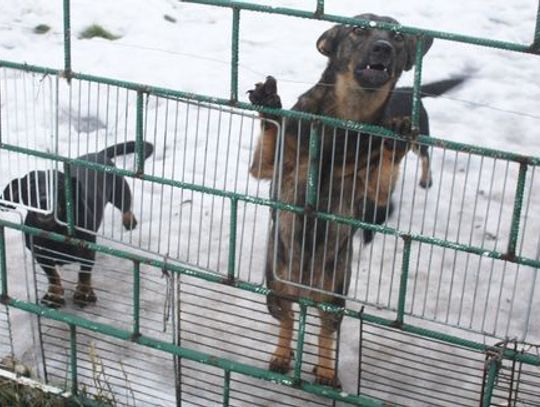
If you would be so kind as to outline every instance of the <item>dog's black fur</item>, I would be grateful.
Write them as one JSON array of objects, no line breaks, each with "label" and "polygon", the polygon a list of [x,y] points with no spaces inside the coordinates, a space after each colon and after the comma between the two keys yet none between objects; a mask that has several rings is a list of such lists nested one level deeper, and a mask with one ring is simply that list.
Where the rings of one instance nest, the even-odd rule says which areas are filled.
[{"label": "dog's black fur", "polygon": [[[70,180],[74,205],[73,210],[75,229],[73,237],[90,242],[96,242],[95,232],[100,228],[106,204],[111,203],[122,212],[122,221],[125,228],[131,230],[136,226],[137,222],[132,212],[132,195],[127,181],[121,176],[105,172],[100,172],[78,166],[71,166],[72,179]],[[31,251],[36,261],[46,273],[49,283],[48,291],[41,302],[51,307],[58,307],[65,304],[63,287],[56,267],[73,263],[80,263],[80,270],[78,282],[74,296],[74,302],[82,307],[97,300],[91,284],[91,272],[95,259],[95,252],[85,248],[49,239],[45,236],[33,236],[25,234],[26,245]],[[68,236],[65,186],[66,176],[62,171],[31,171],[22,178],[13,180],[4,189],[2,199],[15,203],[22,203],[28,207],[37,208],[46,208],[50,198],[56,205],[56,213],[44,214],[29,209],[25,219],[25,225]],[[83,155],[78,159],[114,167],[113,158],[122,155],[135,153],[135,142],[130,141],[112,146],[99,152]],[[153,152],[152,144],[144,142],[144,156],[146,160]],[[47,190],[47,184],[55,188],[52,197]],[[13,207],[4,203],[4,207]]]}]

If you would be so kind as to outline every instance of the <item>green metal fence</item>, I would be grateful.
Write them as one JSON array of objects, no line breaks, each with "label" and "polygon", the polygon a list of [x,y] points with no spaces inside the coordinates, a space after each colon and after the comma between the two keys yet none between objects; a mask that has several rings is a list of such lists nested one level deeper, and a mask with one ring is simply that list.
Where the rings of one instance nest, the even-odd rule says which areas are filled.
[{"label": "green metal fence", "polygon": [[[325,125],[396,139],[400,137],[383,128],[288,110],[263,108],[238,101],[238,64],[240,52],[239,35],[242,14],[252,12],[272,14],[395,31],[513,52],[540,55],[540,8],[531,44],[520,44],[391,24],[326,14],[324,0],[316,0],[313,11],[273,7],[235,1],[215,0],[188,0],[184,2],[230,8],[232,16],[230,83],[230,99],[223,99],[80,73],[71,64],[70,0],[64,0],[64,65],[62,69],[30,65],[8,61],[0,61],[0,68],[23,72],[49,75],[60,81],[81,81],[134,91],[136,95],[135,127],[136,131],[136,167],[134,171],[102,165],[49,152],[45,152],[8,142],[0,136],[0,151],[37,157],[63,165],[66,174],[73,165],[182,190],[192,191],[228,201],[230,214],[227,273],[222,274],[172,262],[165,258],[139,254],[129,249],[113,248],[106,244],[85,242],[72,237],[74,226],[72,194],[67,193],[68,227],[70,232],[68,236],[45,232],[16,222],[0,219],[0,260],[1,300],[7,307],[24,311],[45,320],[51,320],[69,328],[70,389],[75,398],[80,393],[77,338],[90,332],[153,349],[176,357],[217,368],[222,374],[222,404],[227,406],[235,388],[232,377],[238,376],[261,379],[300,390],[324,398],[362,406],[384,405],[384,395],[367,397],[360,386],[356,394],[311,383],[303,377],[302,369],[308,314],[315,309],[340,314],[370,328],[375,338],[379,331],[389,338],[413,337],[428,343],[437,343],[460,352],[469,353],[482,360],[478,368],[483,376],[476,382],[481,388],[481,404],[485,406],[495,404],[519,392],[517,366],[522,377],[521,389],[529,387],[530,405],[540,405],[540,395],[534,386],[540,386],[539,372],[540,356],[520,346],[496,346],[466,339],[458,334],[449,334],[417,324],[413,318],[409,321],[405,306],[412,292],[408,286],[412,252],[415,245],[424,244],[454,251],[540,269],[540,260],[529,255],[521,255],[518,249],[524,212],[527,177],[540,163],[540,157],[530,156],[449,141],[442,138],[419,136],[418,142],[436,148],[509,163],[519,168],[517,181],[514,187],[514,200],[509,240],[504,251],[496,250],[417,233],[408,233],[393,227],[376,225],[336,214],[319,212],[312,214],[318,219],[369,230],[400,239],[403,246],[397,306],[391,317],[384,317],[359,310],[315,303],[309,298],[300,298],[295,367],[291,375],[280,374],[246,363],[220,357],[148,335],[141,329],[140,308],[141,265],[146,265],[160,272],[164,271],[213,284],[226,286],[239,295],[253,295],[261,299],[270,292],[265,286],[239,278],[237,270],[239,205],[256,205],[304,215],[305,209],[270,199],[155,175],[146,168],[144,160],[144,140],[145,104],[152,97],[195,104],[251,114],[260,111],[285,117],[319,122]],[[90,249],[98,253],[131,261],[133,277],[131,327],[125,328],[97,321],[92,318],[52,309],[13,297],[8,286],[9,265],[7,259],[5,229],[12,229],[34,236],[45,236],[52,240]],[[417,125],[419,89],[422,81],[422,41],[419,41],[414,79],[415,101],[411,115]],[[312,182],[312,195],[316,196],[316,182]],[[408,390],[397,387],[397,394]],[[312,154],[311,159],[318,160],[317,154]],[[358,363],[369,363],[367,357]]]}]

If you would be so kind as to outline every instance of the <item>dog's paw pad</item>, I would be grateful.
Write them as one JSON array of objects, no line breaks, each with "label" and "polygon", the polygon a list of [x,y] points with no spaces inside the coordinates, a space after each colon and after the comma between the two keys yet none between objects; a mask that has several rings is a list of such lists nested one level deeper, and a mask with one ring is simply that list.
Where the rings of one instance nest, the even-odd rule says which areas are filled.
[{"label": "dog's paw pad", "polygon": [[280,97],[277,93],[277,84],[276,79],[269,75],[264,83],[259,82],[255,85],[255,89],[249,90],[248,93],[250,102],[254,104],[272,108],[282,108]]},{"label": "dog's paw pad", "polygon": [[80,307],[84,307],[88,305],[93,304],[97,302],[97,298],[93,290],[94,289],[83,289],[77,288],[77,289],[74,294],[73,299],[74,303]]},{"label": "dog's paw pad", "polygon": [[341,384],[339,379],[334,369],[324,368],[320,366],[315,366],[313,370],[315,377],[315,383],[320,385],[329,386],[334,388],[341,389]]},{"label": "dog's paw pad", "polygon": [[393,132],[411,139],[415,138],[415,132],[413,131],[411,118],[408,116],[404,116],[400,117],[394,117],[387,120],[386,127],[393,131]]},{"label": "dog's paw pad", "polygon": [[65,299],[61,295],[50,293],[48,293],[43,296],[41,300],[41,304],[46,306],[50,308],[59,308],[65,305]]}]

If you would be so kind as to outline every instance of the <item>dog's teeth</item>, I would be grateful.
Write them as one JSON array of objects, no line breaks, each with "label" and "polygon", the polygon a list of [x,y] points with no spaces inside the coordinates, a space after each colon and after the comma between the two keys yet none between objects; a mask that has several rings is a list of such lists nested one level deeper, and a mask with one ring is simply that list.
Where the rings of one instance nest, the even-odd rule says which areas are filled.
[{"label": "dog's teeth", "polygon": [[366,69],[370,70],[372,68],[370,67],[372,66],[368,65],[367,64]]}]

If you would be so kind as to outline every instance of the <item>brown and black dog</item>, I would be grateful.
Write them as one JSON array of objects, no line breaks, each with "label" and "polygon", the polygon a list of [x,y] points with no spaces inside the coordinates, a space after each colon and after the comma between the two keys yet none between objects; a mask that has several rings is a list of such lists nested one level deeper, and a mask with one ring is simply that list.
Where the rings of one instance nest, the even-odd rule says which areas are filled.
[{"label": "brown and black dog", "polygon": [[[261,113],[262,131],[253,155],[250,172],[255,178],[272,180],[271,195],[279,201],[307,208],[305,216],[274,208],[271,213],[272,223],[267,249],[266,282],[272,292],[267,299],[268,311],[280,321],[279,342],[270,363],[270,369],[284,373],[290,370],[294,315],[291,302],[300,297],[310,297],[316,301],[343,306],[351,275],[352,239],[355,230],[351,227],[322,220],[310,215],[313,210],[352,217],[375,223],[383,223],[391,210],[390,197],[398,179],[400,162],[411,146],[408,142],[385,140],[379,137],[296,119],[283,120],[279,117]],[[410,70],[414,66],[417,37],[396,32],[342,25],[337,25],[323,33],[317,42],[317,49],[329,59],[320,81],[300,97],[292,109],[319,115],[384,126],[400,134],[412,137],[410,115],[410,95],[391,97],[402,71]],[[319,360],[314,372],[317,383],[340,386],[332,361],[333,335],[342,320],[340,315],[320,311]],[[308,205],[309,139],[312,130],[318,131],[320,139],[317,200],[315,207]],[[275,79],[269,76],[265,83],[260,83],[248,94],[252,103],[268,107],[282,108]],[[427,160],[421,180],[422,187],[430,187],[429,158],[426,149],[419,152],[423,160]],[[356,18],[399,24],[393,18],[364,14]],[[456,79],[438,89],[439,94],[459,84],[464,79]],[[433,39],[426,38],[423,52],[429,51]],[[421,123],[427,123],[427,114],[421,105]],[[370,242],[373,232],[364,231],[364,242]],[[394,98],[397,104],[408,103],[408,110],[402,115],[403,106],[394,106]]]}]

